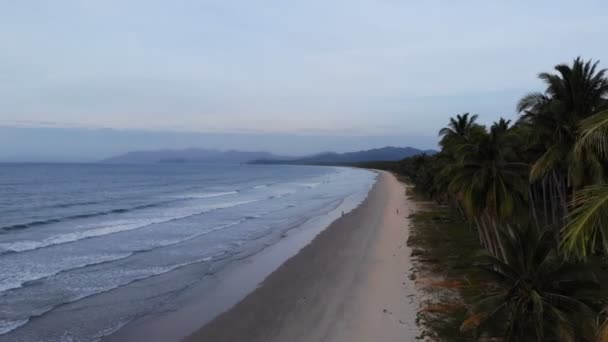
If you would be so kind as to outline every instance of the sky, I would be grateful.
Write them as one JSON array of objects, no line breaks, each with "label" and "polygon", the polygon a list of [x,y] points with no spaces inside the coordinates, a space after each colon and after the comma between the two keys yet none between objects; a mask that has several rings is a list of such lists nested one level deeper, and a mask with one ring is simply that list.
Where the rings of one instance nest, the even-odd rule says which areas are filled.
[{"label": "sky", "polygon": [[578,57],[601,59],[608,55],[606,16],[608,1],[485,1],[333,0],[188,0],[30,0],[18,1],[0,0],[0,159],[94,159],[131,149],[198,147],[264,149],[279,153],[304,154],[327,150],[342,151],[391,145],[435,148],[437,132],[456,113],[471,112],[480,114],[480,122],[488,124],[502,117],[516,119],[515,104],[526,92],[544,89],[535,75]]}]

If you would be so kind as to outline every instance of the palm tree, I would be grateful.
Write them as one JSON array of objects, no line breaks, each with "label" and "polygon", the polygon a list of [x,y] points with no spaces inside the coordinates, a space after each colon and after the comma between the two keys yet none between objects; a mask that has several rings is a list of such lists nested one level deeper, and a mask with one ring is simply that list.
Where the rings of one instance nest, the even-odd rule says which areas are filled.
[{"label": "palm tree", "polygon": [[556,250],[552,232],[548,231],[538,234],[537,230],[528,228],[524,231],[509,229],[501,233],[504,244],[506,259],[502,260],[492,256],[485,257],[479,266],[496,286],[470,309],[470,316],[461,326],[462,331],[475,329],[479,332],[494,333],[505,337],[505,341],[593,341],[597,330],[598,309],[591,303],[599,288],[594,274],[585,264],[571,264],[562,262]]},{"label": "palm tree", "polygon": [[[584,61],[579,57],[573,61],[572,66],[561,64],[554,67],[558,74],[544,73],[539,74],[539,78],[544,81],[547,87],[544,93],[533,92],[527,95],[518,102],[517,110],[522,113],[521,122],[532,126],[536,132],[536,144],[542,152],[532,166],[530,172],[530,182],[542,181],[543,193],[549,192],[548,196],[554,217],[566,217],[568,212],[568,202],[569,192],[578,189],[591,179],[598,178],[598,161],[588,154],[574,154],[573,149],[577,139],[579,122],[591,116],[607,106],[608,81],[605,77],[605,69],[597,70],[598,62]],[[554,218],[554,224],[560,221]]]},{"label": "palm tree", "polygon": [[450,192],[458,194],[461,201],[468,215],[475,220],[480,234],[480,238],[485,247],[494,255],[499,255],[501,250],[498,232],[506,221],[515,217],[515,212],[524,212],[527,193],[527,183],[525,175],[527,168],[525,164],[517,161],[517,156],[514,151],[510,137],[509,122],[502,119],[491,127],[490,131],[478,136],[475,140],[463,145],[461,149],[462,156],[460,161],[453,165],[449,176],[451,180],[449,187]]},{"label": "palm tree", "polygon": [[460,213],[464,216],[461,194],[450,191],[449,186],[455,166],[461,163],[461,150],[464,145],[469,144],[485,133],[485,128],[477,123],[478,114],[463,113],[451,118],[447,126],[443,128],[439,131],[441,151],[435,158],[435,167],[430,167],[428,171],[433,171],[432,186],[427,188],[432,191],[438,200],[451,203],[459,209]]},{"label": "palm tree", "polygon": [[519,101],[517,108],[519,112],[532,113],[540,113],[548,110],[556,114],[565,114],[580,120],[589,117],[606,106],[606,96],[608,92],[608,81],[605,77],[606,69],[596,70],[599,62],[585,61],[579,57],[573,61],[572,66],[561,64],[554,67],[558,74],[540,73],[539,78],[545,82],[547,86],[545,93],[534,92],[527,95]]},{"label": "palm tree", "polygon": [[444,150],[451,150],[455,145],[459,145],[468,142],[474,134],[479,133],[482,127],[476,123],[478,115],[476,114],[470,116],[470,113],[465,113],[461,115],[459,114],[454,118],[450,118],[450,123],[439,131],[439,136],[441,137],[440,144]]}]

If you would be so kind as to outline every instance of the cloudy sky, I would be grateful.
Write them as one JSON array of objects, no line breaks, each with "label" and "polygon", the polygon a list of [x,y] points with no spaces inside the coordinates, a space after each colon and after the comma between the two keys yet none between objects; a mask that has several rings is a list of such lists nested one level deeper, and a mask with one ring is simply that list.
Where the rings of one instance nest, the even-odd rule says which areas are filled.
[{"label": "cloudy sky", "polygon": [[[108,132],[126,137],[150,133],[135,148],[157,147],[160,137],[184,133],[179,143],[167,143],[167,148],[210,144],[206,136],[214,136],[213,148],[269,148],[278,152],[308,153],[317,150],[348,150],[348,142],[368,139],[370,145],[394,144],[433,148],[437,131],[454,113],[477,112],[487,124],[502,116],[513,119],[516,100],[528,91],[543,89],[535,74],[578,56],[601,59],[608,55],[606,16],[608,9],[607,1],[585,1],[369,0],[258,0],[72,0],[0,1],[0,124],[4,133],[0,157],[29,152],[52,155],[54,149],[97,149],[101,155],[116,151],[102,148],[112,136],[103,134]],[[72,131],[81,143],[51,147],[40,134],[40,126],[68,139]],[[93,131],[96,139],[81,139]],[[38,136],[39,146],[28,141]]]}]

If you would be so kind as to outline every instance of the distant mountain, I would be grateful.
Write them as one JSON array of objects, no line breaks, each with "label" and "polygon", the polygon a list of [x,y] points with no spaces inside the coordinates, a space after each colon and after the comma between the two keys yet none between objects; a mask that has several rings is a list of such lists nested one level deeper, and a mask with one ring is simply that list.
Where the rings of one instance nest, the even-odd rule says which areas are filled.
[{"label": "distant mountain", "polygon": [[362,151],[344,153],[326,152],[302,158],[280,159],[270,159],[264,158],[253,161],[254,164],[287,164],[310,165],[341,165],[375,161],[395,161],[419,154],[433,154],[437,152],[433,150],[422,150],[410,147],[385,147],[381,148]]},{"label": "distant mountain", "polygon": [[191,149],[175,150],[135,151],[109,158],[101,161],[103,163],[126,164],[167,163],[245,163],[261,159],[274,159],[289,160],[289,157],[282,157],[266,152],[247,152],[231,150],[229,151],[224,151],[205,149],[189,148]]}]

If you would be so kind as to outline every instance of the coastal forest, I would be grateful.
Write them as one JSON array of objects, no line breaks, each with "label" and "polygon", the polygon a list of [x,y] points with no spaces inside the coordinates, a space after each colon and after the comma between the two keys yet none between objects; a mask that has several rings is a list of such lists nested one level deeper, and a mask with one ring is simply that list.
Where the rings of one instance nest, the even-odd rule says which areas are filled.
[{"label": "coastal forest", "polygon": [[608,80],[605,69],[601,69],[598,61],[576,58],[571,63],[556,65],[553,70],[538,75],[546,87],[543,92],[532,92],[522,97],[516,105],[519,114],[516,120],[501,119],[488,126],[480,124],[479,115],[467,113],[455,115],[439,132],[440,151],[436,154],[414,156],[384,167],[405,175],[418,191],[426,193],[439,203],[449,206],[469,224],[484,252],[475,259],[475,266],[484,272],[487,285],[467,308],[467,316],[460,327],[461,331],[469,331],[479,338],[497,338],[504,341],[608,341],[606,275],[608,263]]}]

